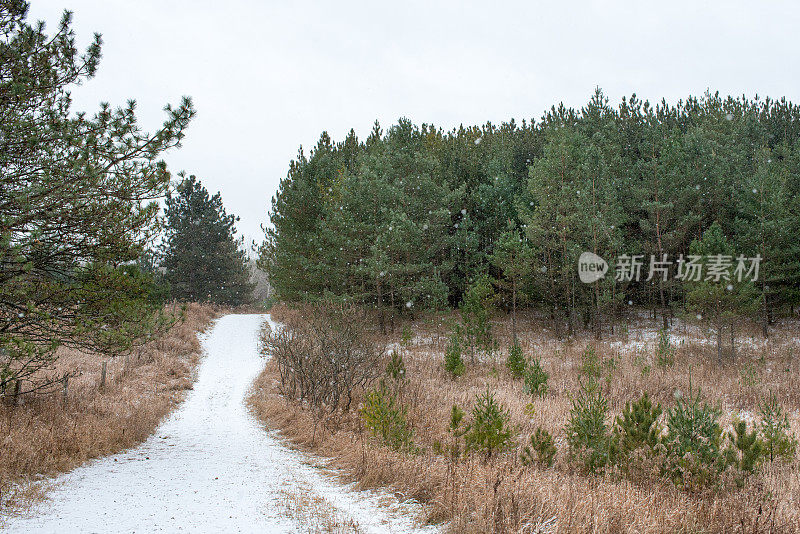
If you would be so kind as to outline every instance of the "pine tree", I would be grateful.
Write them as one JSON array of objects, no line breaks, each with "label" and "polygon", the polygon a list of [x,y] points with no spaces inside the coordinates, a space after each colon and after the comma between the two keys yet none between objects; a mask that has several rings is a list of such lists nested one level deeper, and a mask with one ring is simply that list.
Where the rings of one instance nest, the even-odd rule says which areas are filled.
[{"label": "pine tree", "polygon": [[469,346],[472,364],[476,362],[476,349],[482,349],[490,354],[494,347],[494,341],[490,321],[490,315],[493,308],[494,292],[489,277],[485,274],[480,276],[470,285],[465,293],[460,307],[463,324],[463,330],[465,342]]},{"label": "pine tree", "polygon": [[623,461],[629,454],[638,449],[645,447],[652,451],[660,441],[661,429],[657,422],[662,413],[660,404],[653,405],[646,392],[637,402],[627,402],[621,415],[616,416],[612,437],[613,454]]},{"label": "pine tree", "polygon": [[542,466],[547,467],[552,467],[554,463],[557,450],[553,438],[549,432],[541,427],[537,427],[534,433],[529,437],[529,444],[524,447],[520,458],[523,465],[528,466],[537,463]]},{"label": "pine tree", "polygon": [[[457,307],[471,283],[484,273],[495,278],[502,302],[512,311],[512,329],[516,331],[515,310],[526,302],[546,308],[558,329],[566,322],[569,335],[582,326],[602,336],[608,316],[620,312],[622,301],[659,307],[666,327],[673,308],[686,308],[687,291],[697,288],[676,278],[677,260],[716,220],[738,255],[764,252],[764,276],[755,287],[761,298],[759,317],[768,325],[771,316],[800,303],[800,267],[794,235],[799,223],[800,108],[791,102],[727,97],[710,92],[669,105],[663,100],[654,106],[631,95],[614,110],[599,88],[583,108],[552,107],[539,122],[460,127],[447,133],[432,125],[416,126],[404,118],[385,132],[377,123],[363,144],[352,131],[338,144],[325,133],[308,157],[300,151],[272,204],[271,224],[259,258],[281,298],[292,300],[315,299],[327,295],[377,306],[385,327],[385,315],[450,304]],[[580,253],[590,251],[610,261],[622,254],[644,255],[640,280],[614,280],[614,271],[590,285],[578,283],[575,266]],[[646,267],[650,258],[663,264],[650,275]]]},{"label": "pine tree", "polygon": [[211,196],[194,175],[180,181],[175,194],[168,196],[166,204],[166,217],[167,221],[164,256],[164,267],[173,298],[184,301],[209,302],[230,305],[237,305],[247,302],[253,287],[249,280],[249,275],[246,264],[246,252],[241,248],[244,238],[236,240],[234,225],[238,218],[226,213],[219,193]]},{"label": "pine tree", "polygon": [[752,257],[759,255],[764,259],[755,287],[759,294],[759,312],[763,336],[767,337],[774,313],[773,309],[781,304],[793,304],[798,301],[797,289],[800,278],[800,264],[797,259],[800,254],[800,245],[795,237],[800,230],[800,214],[797,210],[798,181],[794,174],[799,168],[792,169],[795,163],[790,149],[784,145],[772,150],[765,146],[756,151],[753,158],[753,170],[742,182],[736,197],[738,213],[735,223],[737,242],[742,248],[739,252]]},{"label": "pine tree", "polygon": [[690,248],[691,254],[704,268],[697,280],[693,280],[688,267],[684,266],[687,288],[687,303],[689,310],[697,314],[699,319],[711,324],[716,330],[718,361],[722,362],[722,346],[723,330],[726,326],[730,328],[732,357],[735,357],[735,342],[734,331],[736,317],[750,315],[758,304],[757,295],[751,281],[743,276],[741,282],[733,274],[733,265],[730,270],[730,274],[717,276],[708,270],[714,261],[734,263],[735,259],[733,248],[722,232],[721,226],[715,222],[703,234],[701,239],[693,242]]},{"label": "pine tree", "polygon": [[499,286],[511,294],[512,312],[512,343],[517,344],[517,326],[516,315],[518,302],[523,301],[525,296],[523,290],[528,276],[532,270],[532,256],[530,247],[526,240],[521,237],[517,231],[510,229],[499,236],[490,259],[491,263],[503,273],[503,278],[498,282]]},{"label": "pine tree", "polygon": [[503,405],[497,402],[494,394],[487,388],[486,392],[476,396],[476,402],[472,412],[472,420],[464,437],[468,449],[485,453],[487,459],[491,457],[493,453],[502,451],[510,446],[514,431],[510,424],[510,415]]},{"label": "pine tree", "polygon": [[525,372],[527,364],[521,347],[518,343],[514,343],[509,349],[509,353],[506,362],[506,366],[513,378],[522,378]]},{"label": "pine tree", "polygon": [[63,345],[116,354],[128,350],[171,321],[157,315],[162,303],[153,297],[152,277],[133,266],[157,232],[158,200],[166,194],[170,176],[160,157],[167,149],[178,146],[195,111],[188,97],[176,108],[167,105],[164,125],[152,135],[142,132],[137,122],[134,100],[118,110],[104,103],[94,116],[71,112],[70,89],[94,77],[101,57],[101,38],[97,33],[84,55],[76,48],[71,13],[66,11],[54,34],[46,35],[44,24],[29,24],[27,1],[10,0],[0,6],[0,265],[0,388],[25,378],[22,393],[47,386],[56,373],[39,373],[53,364],[57,348]]}]

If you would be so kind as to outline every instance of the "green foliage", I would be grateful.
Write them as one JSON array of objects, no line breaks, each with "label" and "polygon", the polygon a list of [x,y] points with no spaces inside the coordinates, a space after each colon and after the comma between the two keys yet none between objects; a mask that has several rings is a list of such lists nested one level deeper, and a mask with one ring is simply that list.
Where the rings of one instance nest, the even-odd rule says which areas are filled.
[{"label": "green foliage", "polygon": [[748,474],[753,473],[764,458],[766,452],[763,441],[758,436],[757,429],[748,432],[746,421],[742,420],[734,421],[733,428],[733,432],[728,434],[732,447],[727,452],[728,462],[733,464],[741,471]]},{"label": "green foliage", "polygon": [[550,433],[538,426],[535,432],[529,437],[529,444],[524,447],[520,457],[523,465],[528,466],[536,463],[545,467],[552,467],[554,463],[557,450],[553,438]]},{"label": "green foliage", "polygon": [[464,295],[461,305],[461,314],[464,327],[464,339],[466,344],[470,349],[470,353],[474,362],[476,349],[481,349],[487,352],[492,352],[494,345],[489,318],[492,308],[492,302],[494,298],[494,292],[489,277],[483,274],[478,276],[474,282],[469,285]]},{"label": "green foliage", "polygon": [[542,134],[541,156],[530,162],[525,198],[527,205],[521,215],[534,256],[545,262],[532,281],[536,292],[553,316],[567,321],[568,335],[575,333],[576,298],[580,303],[580,309],[591,311],[597,336],[600,334],[601,316],[614,304],[613,275],[592,284],[576,283],[576,266],[580,253],[590,250],[602,257],[610,257],[620,249],[624,216],[618,185],[623,171],[618,150],[612,149],[614,133],[613,112],[598,89],[585,109],[585,126],[578,125],[569,112],[554,112]]},{"label": "green foliage", "polygon": [[522,378],[525,372],[527,364],[521,347],[517,342],[509,348],[509,353],[506,362],[506,366],[513,378]]},{"label": "green foliage", "polygon": [[590,382],[595,382],[603,378],[609,383],[613,372],[616,368],[616,361],[613,357],[604,359],[599,356],[594,345],[587,345],[581,355],[581,363],[580,374]]},{"label": "green foliage", "polygon": [[460,327],[456,326],[454,328],[447,346],[445,352],[444,367],[448,374],[454,379],[462,375],[465,371],[465,365],[461,353],[461,349],[462,339]]},{"label": "green foliage", "polygon": [[[757,292],[751,281],[744,279],[740,281],[733,277],[729,279],[722,277],[717,280],[706,275],[699,281],[687,281],[687,307],[691,312],[696,312],[701,319],[714,327],[717,335],[717,351],[718,359],[722,360],[722,330],[727,326],[731,329],[737,317],[751,313],[758,307],[758,297]],[[698,257],[706,272],[710,263],[716,258],[726,257],[730,259],[735,256],[734,247],[725,236],[719,223],[715,221],[703,234],[701,239],[692,241],[690,248],[691,255]]]},{"label": "green foliage", "polygon": [[390,360],[387,364],[386,371],[386,375],[395,383],[399,383],[406,379],[406,370],[402,355],[399,351],[391,351]]},{"label": "green foliage", "polygon": [[45,24],[27,22],[29,3],[11,0],[0,7],[2,70],[0,77],[0,324],[0,389],[19,379],[26,381],[23,391],[41,390],[62,377],[50,371],[60,345],[117,354],[143,342],[172,321],[157,317],[161,307],[151,272],[129,268],[152,243],[159,230],[159,201],[169,190],[170,174],[161,158],[166,150],[179,145],[195,110],[187,97],[176,107],[166,106],[166,121],[152,134],[144,133],[137,119],[134,100],[117,109],[102,103],[96,113],[72,112],[72,90],[95,76],[101,57],[101,35],[96,34],[83,54],[77,48],[71,13],[66,11],[51,36],[45,33]]},{"label": "green foliage", "polygon": [[577,459],[588,472],[595,472],[605,467],[610,460],[611,446],[611,438],[606,420],[608,407],[607,399],[602,395],[598,383],[591,380],[581,384],[579,392],[571,399],[572,405],[565,431],[571,459]]},{"label": "green foliage", "polygon": [[510,296],[512,315],[512,340],[516,345],[516,312],[518,304],[527,300],[527,295],[524,290],[532,269],[532,259],[531,248],[526,238],[523,238],[513,224],[509,222],[509,229],[498,237],[493,252],[489,257],[490,264],[503,273],[503,277],[496,282],[503,293],[503,300],[507,302]]},{"label": "green foliage", "polygon": [[476,403],[472,411],[472,420],[468,430],[465,435],[466,444],[469,450],[485,453],[487,458],[491,457],[493,453],[505,450],[510,446],[513,435],[513,431],[509,424],[510,416],[506,409],[496,401],[494,394],[487,388],[486,392],[476,397]]},{"label": "green foliage", "polygon": [[465,415],[465,412],[456,405],[453,405],[451,409],[449,428],[450,431],[454,433],[459,431],[462,422]]},{"label": "green foliage", "polygon": [[690,391],[688,398],[680,398],[667,414],[667,432],[665,443],[669,457],[668,473],[675,482],[687,488],[701,488],[716,484],[726,464],[722,448],[723,433],[719,422],[720,410],[712,407],[702,400],[699,394],[693,396]]},{"label": "green foliage", "polygon": [[671,367],[674,365],[676,349],[671,342],[669,333],[666,328],[659,329],[659,335],[658,344],[656,350],[656,365],[660,367]]},{"label": "green foliage", "polygon": [[532,417],[536,414],[536,410],[535,407],[533,403],[528,403],[523,410],[523,413],[530,418],[534,418]]},{"label": "green foliage", "polygon": [[640,399],[632,403],[627,401],[621,414],[616,417],[612,438],[613,451],[620,463],[624,464],[626,458],[633,452],[639,449],[654,450],[660,442],[661,429],[657,422],[663,411],[659,404],[653,405],[646,391]]},{"label": "green foliage", "polygon": [[769,397],[762,402],[759,411],[761,419],[759,427],[763,440],[765,453],[768,460],[772,461],[780,457],[788,461],[794,458],[798,442],[796,437],[791,434],[788,418],[774,393],[770,393]]},{"label": "green foliage", "polygon": [[166,230],[164,258],[164,266],[173,298],[184,301],[210,302],[229,305],[239,305],[248,301],[255,285],[250,282],[246,254],[243,248],[243,238],[236,240],[234,223],[238,220],[234,215],[226,215],[219,192],[212,196],[194,176],[183,179],[177,188],[177,194],[168,196],[166,203]]},{"label": "green foliage", "polygon": [[404,325],[402,331],[401,338],[401,342],[400,342],[402,346],[409,346],[413,338],[413,333],[411,329],[406,325]]},{"label": "green foliage", "polygon": [[360,412],[365,425],[374,435],[380,438],[384,444],[395,450],[412,450],[414,446],[413,441],[413,431],[407,421],[406,409],[398,403],[396,397],[382,383],[381,386],[366,393]]},{"label": "green foliage", "polygon": [[440,453],[448,453],[453,460],[457,459],[461,456],[463,448],[462,449],[461,439],[469,429],[469,425],[464,425],[463,421],[466,414],[461,408],[454,404],[451,409],[448,431],[451,437],[449,445],[439,445]]},{"label": "green foliage", "polygon": [[[364,140],[351,133],[337,142],[324,132],[313,150],[299,152],[275,196],[259,261],[281,299],[304,300],[329,293],[372,306],[413,312],[423,307],[456,306],[483,273],[492,274],[502,307],[511,309],[513,326],[519,302],[542,308],[553,318],[557,335],[576,333],[580,318],[600,336],[607,318],[619,310],[622,302],[654,302],[664,309],[687,305],[715,326],[730,326],[736,317],[756,314],[765,326],[780,307],[800,304],[800,242],[794,237],[800,233],[800,107],[783,100],[735,98],[708,92],[673,105],[647,103],[633,95],[612,106],[599,88],[579,110],[560,106],[548,110],[540,121],[463,127],[446,132],[431,125],[416,126],[404,119],[384,131],[378,124]],[[762,256],[761,275],[755,284],[723,283],[677,279],[679,256],[686,262],[696,239],[700,248],[723,244],[735,255]],[[610,261],[623,252],[641,251],[645,258],[640,280],[614,281],[613,275],[590,285],[577,282],[576,259],[589,250]],[[649,255],[668,255],[672,265],[667,281],[657,274],[646,280]]]},{"label": "green foliage", "polygon": [[540,397],[544,397],[548,391],[548,382],[549,374],[542,368],[538,359],[533,359],[526,367],[523,375],[524,387],[526,393]]}]

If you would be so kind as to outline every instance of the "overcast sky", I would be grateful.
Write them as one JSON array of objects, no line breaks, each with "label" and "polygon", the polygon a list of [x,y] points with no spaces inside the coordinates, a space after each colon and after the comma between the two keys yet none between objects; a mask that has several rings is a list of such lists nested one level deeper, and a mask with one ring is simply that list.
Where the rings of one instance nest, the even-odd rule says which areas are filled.
[{"label": "overcast sky", "polygon": [[655,102],[664,97],[671,102],[712,89],[723,94],[785,97],[799,102],[800,5],[792,2],[674,1],[654,3],[641,1],[543,2],[330,1],[160,0],[31,0],[31,18],[45,20],[52,31],[64,8],[74,11],[74,28],[83,49],[95,31],[103,33],[103,58],[96,78],[74,92],[76,110],[95,111],[100,100],[119,105],[135,97],[143,125],[152,132],[164,118],[162,107],[191,95],[198,111],[182,148],[165,156],[172,170],[196,174],[212,193],[220,190],[227,210],[240,216],[239,230],[249,239],[261,240],[260,225],[267,222],[271,198],[301,144],[310,149],[324,129],[340,141],[351,127],[364,139],[377,118],[385,128],[402,116],[444,127],[538,117],[553,104],[581,107],[599,85],[614,104],[631,92]]}]

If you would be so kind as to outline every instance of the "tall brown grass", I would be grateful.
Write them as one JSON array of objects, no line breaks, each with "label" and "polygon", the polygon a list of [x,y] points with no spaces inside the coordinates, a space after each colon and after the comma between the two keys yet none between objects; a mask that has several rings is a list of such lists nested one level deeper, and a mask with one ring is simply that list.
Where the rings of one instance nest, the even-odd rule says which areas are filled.
[{"label": "tall brown grass", "polygon": [[[416,454],[396,452],[377,443],[365,430],[356,410],[327,418],[321,429],[303,406],[278,396],[276,367],[269,363],[257,381],[250,401],[255,414],[298,446],[333,459],[333,463],[364,488],[387,487],[404,496],[425,503],[427,522],[446,522],[448,532],[471,533],[539,532],[644,533],[705,532],[800,532],[800,476],[797,462],[768,464],[741,487],[734,483],[692,494],[657,476],[630,477],[613,471],[600,475],[586,475],[566,458],[563,428],[570,410],[570,394],[577,390],[582,351],[591,340],[589,335],[567,342],[556,340],[548,323],[531,314],[519,318],[521,343],[527,357],[537,357],[550,375],[548,396],[538,399],[524,393],[521,381],[512,379],[503,364],[507,352],[468,366],[465,375],[452,381],[441,368],[448,335],[447,324],[454,316],[427,316],[401,325],[383,341],[399,345],[403,325],[415,333],[411,342],[401,348],[409,380],[399,393],[415,431]],[[614,357],[617,365],[603,386],[613,413],[619,413],[627,400],[636,400],[645,390],[666,409],[691,388],[723,409],[726,425],[735,417],[757,417],[759,401],[773,391],[789,413],[793,433],[799,436],[800,382],[796,357],[800,333],[796,322],[781,324],[767,343],[754,338],[740,345],[736,362],[718,365],[715,348],[702,330],[688,325],[676,326],[672,333],[683,336],[672,367],[658,367],[654,353],[655,333],[661,321],[644,319],[631,320],[623,332],[597,343],[597,353],[605,358]],[[486,390],[487,384],[510,412],[518,435],[513,450],[488,460],[477,454],[456,461],[435,452],[434,443],[449,440],[447,429],[452,404],[471,409],[476,394]],[[554,434],[559,451],[554,468],[521,465],[519,449],[538,425]],[[510,320],[498,317],[492,326],[502,348],[510,344]],[[275,320],[300,312],[280,306],[272,310]]]},{"label": "tall brown grass", "polygon": [[69,470],[90,459],[114,453],[132,446],[146,439],[162,419],[181,399],[185,391],[192,387],[194,370],[202,351],[196,334],[205,329],[222,310],[208,305],[188,304],[183,320],[161,337],[146,344],[126,358],[119,357],[108,361],[106,387],[101,391],[99,387],[101,363],[105,357],[72,350],[59,350],[55,371],[76,374],[68,383],[68,393],[65,404],[62,391],[44,396],[25,396],[19,406],[0,405],[0,517],[22,512],[33,502],[39,499],[46,488],[46,478]]}]

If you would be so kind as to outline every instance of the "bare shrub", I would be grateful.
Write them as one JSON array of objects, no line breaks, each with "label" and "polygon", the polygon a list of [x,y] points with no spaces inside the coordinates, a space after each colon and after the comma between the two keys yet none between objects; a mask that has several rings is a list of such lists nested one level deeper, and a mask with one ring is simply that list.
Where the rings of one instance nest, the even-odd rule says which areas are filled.
[{"label": "bare shrub", "polygon": [[281,393],[288,398],[304,401],[318,414],[349,410],[355,395],[361,393],[381,374],[383,353],[370,334],[368,319],[357,308],[328,304],[316,304],[293,317],[282,326],[264,337],[263,350],[271,354],[278,366]]}]

